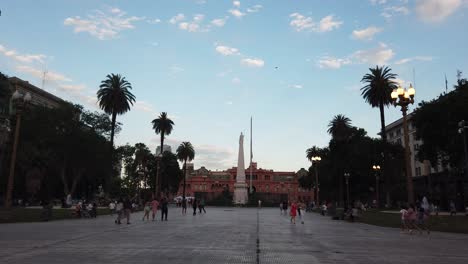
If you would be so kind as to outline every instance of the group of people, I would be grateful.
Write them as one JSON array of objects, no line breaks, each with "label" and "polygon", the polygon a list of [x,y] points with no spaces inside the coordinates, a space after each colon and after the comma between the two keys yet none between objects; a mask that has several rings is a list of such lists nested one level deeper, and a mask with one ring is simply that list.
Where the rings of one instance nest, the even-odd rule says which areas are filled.
[{"label": "group of people", "polygon": [[78,218],[96,218],[97,216],[97,206],[96,202],[81,202],[81,201],[77,203],[74,210],[74,215]]},{"label": "group of people", "polygon": [[407,233],[412,234],[413,230],[417,230],[421,235],[425,231],[430,235],[430,231],[428,223],[431,213],[431,209],[428,202],[424,196],[423,203],[411,204],[407,206],[402,206],[400,211],[401,217],[401,229],[403,233]]},{"label": "group of people", "polygon": [[[290,203],[290,208],[289,212],[290,220],[291,223],[296,224],[296,218],[298,215],[301,219],[302,217],[301,211],[303,207],[304,209],[304,204],[301,204],[303,203],[293,201],[293,202]],[[280,208],[280,214],[283,215],[283,214],[286,215],[288,214],[288,206],[289,206],[288,202],[281,201],[279,206]],[[259,203],[259,207],[261,204],[262,203]],[[302,220],[301,223],[304,223]]]}]

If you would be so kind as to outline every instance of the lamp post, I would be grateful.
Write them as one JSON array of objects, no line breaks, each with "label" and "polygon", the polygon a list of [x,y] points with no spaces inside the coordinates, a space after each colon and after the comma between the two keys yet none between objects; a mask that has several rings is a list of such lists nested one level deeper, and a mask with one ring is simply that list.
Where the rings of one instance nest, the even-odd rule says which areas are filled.
[{"label": "lamp post", "polygon": [[409,134],[407,120],[407,115],[408,105],[414,103],[415,90],[410,83],[409,89],[405,89],[400,86],[391,93],[391,96],[394,106],[400,106],[403,116],[404,139],[405,151],[405,156],[407,184],[408,201],[410,204],[414,202],[414,197],[412,177],[411,168],[410,149],[409,144]]},{"label": "lamp post", "polygon": [[379,177],[380,169],[381,169],[379,165],[373,165],[372,168],[374,170],[376,181],[376,207],[378,210],[379,206]]},{"label": "lamp post", "polygon": [[346,173],[348,172],[344,173],[345,180],[346,180],[347,196],[347,203],[349,209],[350,203],[349,187],[349,183],[350,173]]},{"label": "lamp post", "polygon": [[157,162],[156,169],[155,186],[155,191],[154,196],[155,198],[159,198],[160,190],[160,164],[162,156],[162,150],[161,153],[156,155],[156,164]]},{"label": "lamp post", "polygon": [[10,209],[12,205],[12,199],[14,184],[14,177],[16,161],[17,149],[19,139],[19,135],[21,123],[21,115],[27,103],[31,101],[31,97],[30,93],[26,93],[25,95],[21,94],[17,89],[12,96],[12,101],[16,108],[16,125],[14,139],[13,147],[10,165],[9,175],[8,180],[6,197],[5,202],[5,208]]},{"label": "lamp post", "polygon": [[321,160],[321,157],[319,156],[314,156],[311,158],[312,164],[315,168],[315,178],[316,185],[315,183],[316,200],[316,204],[319,205],[320,205],[319,194],[319,189],[318,172],[318,165]]}]

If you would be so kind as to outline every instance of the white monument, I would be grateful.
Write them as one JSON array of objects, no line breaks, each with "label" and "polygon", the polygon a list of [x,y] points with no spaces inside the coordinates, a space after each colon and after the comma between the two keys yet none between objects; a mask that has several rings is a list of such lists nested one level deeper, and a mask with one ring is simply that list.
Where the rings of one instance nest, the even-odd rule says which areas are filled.
[{"label": "white monument", "polygon": [[243,205],[245,205],[248,201],[248,191],[245,176],[244,156],[243,143],[244,139],[244,135],[241,133],[239,140],[239,147],[238,162],[237,169],[236,182],[234,185],[234,195],[233,200],[234,204]]}]

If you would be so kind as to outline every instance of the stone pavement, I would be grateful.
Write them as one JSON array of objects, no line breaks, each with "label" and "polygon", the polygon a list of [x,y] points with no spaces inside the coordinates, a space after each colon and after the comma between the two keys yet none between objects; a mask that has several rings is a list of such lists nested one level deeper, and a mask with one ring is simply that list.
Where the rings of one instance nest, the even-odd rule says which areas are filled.
[{"label": "stone pavement", "polygon": [[141,222],[142,212],[132,215],[132,225],[114,225],[112,216],[102,216],[95,219],[83,219],[38,223],[4,224],[0,225],[0,263],[46,263],[50,264],[101,263],[248,263],[468,263],[468,235],[463,235],[433,232],[429,235],[414,235],[400,234],[398,229],[378,227],[364,224],[330,220],[317,214],[309,213],[304,216],[304,223],[291,224],[287,216],[281,216],[277,208],[264,208],[260,210],[249,208],[217,208],[207,207],[207,214],[193,216],[189,214],[182,216],[178,208],[169,208],[169,222]]}]

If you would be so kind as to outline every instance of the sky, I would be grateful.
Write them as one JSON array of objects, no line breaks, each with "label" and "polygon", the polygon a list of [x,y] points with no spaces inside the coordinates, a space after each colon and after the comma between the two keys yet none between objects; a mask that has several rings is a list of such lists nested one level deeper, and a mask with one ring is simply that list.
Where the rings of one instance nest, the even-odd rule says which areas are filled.
[{"label": "sky", "polygon": [[[74,1],[64,0],[1,0],[0,5],[0,71],[10,76],[17,76],[66,100],[84,105],[89,110],[100,111],[96,104],[96,92],[101,81],[110,73],[122,74],[131,84],[137,101],[130,112],[117,118],[124,125],[115,142],[119,144],[144,142],[154,151],[160,140],[152,129],[151,121],[164,111],[175,121],[174,131],[165,140],[174,150],[183,141],[190,141],[195,147],[195,167],[204,166],[212,170],[236,167],[239,136],[242,131],[245,135],[245,154],[248,161],[248,150],[250,117],[253,117],[253,158],[260,168],[288,171],[294,171],[310,166],[305,154],[306,149],[315,145],[322,147],[328,144],[330,137],[326,132],[329,121],[337,114],[343,114],[350,118],[354,126],[365,128],[370,136],[376,137],[380,127],[379,110],[366,104],[360,95],[361,77],[378,64],[389,66],[404,86],[413,83],[416,89],[416,103],[433,98],[445,91],[445,74],[450,90],[456,81],[456,70],[468,71],[467,36],[466,32],[468,0],[460,0],[257,0],[226,1],[222,0],[148,0],[134,1],[112,0],[101,1],[89,0]],[[387,125],[401,117],[401,112],[392,106],[385,110]]]}]

